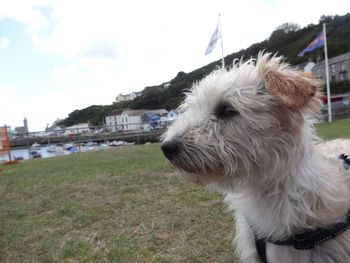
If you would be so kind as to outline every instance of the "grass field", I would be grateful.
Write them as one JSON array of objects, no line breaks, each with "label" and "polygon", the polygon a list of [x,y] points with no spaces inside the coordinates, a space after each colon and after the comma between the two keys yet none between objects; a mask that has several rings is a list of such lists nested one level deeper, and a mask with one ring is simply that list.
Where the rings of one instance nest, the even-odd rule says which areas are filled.
[{"label": "grass field", "polygon": [[324,139],[346,138],[350,138],[350,119],[341,119],[343,120],[338,120],[331,123],[321,123],[316,126],[318,134]]},{"label": "grass field", "polygon": [[[235,262],[232,244],[234,222],[222,202],[222,197],[205,189],[194,186],[176,174],[165,162],[158,144],[153,144],[79,154],[54,158],[25,161],[13,166],[0,166],[0,205],[0,262],[172,262]],[[343,120],[328,124],[318,124],[317,128],[322,138],[350,137],[350,120]]]},{"label": "grass field", "polygon": [[85,153],[61,157],[26,161],[14,166],[1,166],[0,187],[0,262],[222,262],[234,262],[234,257],[232,247],[233,221],[222,203],[222,197],[205,189],[193,186],[176,174],[165,162],[158,144],[154,144],[96,152]]}]

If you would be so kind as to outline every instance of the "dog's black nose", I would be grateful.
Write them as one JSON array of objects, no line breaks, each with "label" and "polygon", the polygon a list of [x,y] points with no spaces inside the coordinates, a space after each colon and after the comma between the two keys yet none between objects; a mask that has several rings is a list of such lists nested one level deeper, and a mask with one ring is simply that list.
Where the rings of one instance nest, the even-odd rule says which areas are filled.
[{"label": "dog's black nose", "polygon": [[170,140],[172,141],[167,141],[161,144],[161,148],[165,156],[168,160],[171,160],[176,154],[179,150],[179,142],[175,140]]}]

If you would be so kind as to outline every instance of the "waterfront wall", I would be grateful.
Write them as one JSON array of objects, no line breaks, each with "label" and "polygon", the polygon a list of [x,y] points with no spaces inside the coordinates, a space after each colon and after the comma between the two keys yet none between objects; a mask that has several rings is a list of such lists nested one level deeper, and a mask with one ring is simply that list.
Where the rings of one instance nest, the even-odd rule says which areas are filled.
[{"label": "waterfront wall", "polygon": [[39,136],[33,137],[29,136],[25,136],[22,138],[18,138],[10,140],[11,149],[12,148],[27,147],[35,143],[39,143],[40,145],[51,144],[58,144],[71,142],[76,143],[85,143],[90,141],[97,142],[102,143],[100,142],[115,141],[113,140],[119,141],[134,142],[137,144],[143,144],[147,142],[159,142],[161,134],[165,131],[152,131],[150,132],[116,133],[94,134],[76,134],[68,136]]}]

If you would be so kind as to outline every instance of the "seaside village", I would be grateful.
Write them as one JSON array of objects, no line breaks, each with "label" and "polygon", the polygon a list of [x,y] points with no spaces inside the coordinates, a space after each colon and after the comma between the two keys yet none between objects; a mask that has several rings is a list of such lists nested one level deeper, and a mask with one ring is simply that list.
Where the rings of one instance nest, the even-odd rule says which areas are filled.
[{"label": "seaside village", "polygon": [[[105,116],[104,121],[104,126],[94,128],[94,133],[111,132],[145,132],[164,129],[166,126],[177,118],[179,114],[177,110],[155,109],[157,110],[131,109],[123,109],[112,112],[109,116]],[[350,52],[329,58],[330,78],[330,82],[335,83],[349,80],[350,64]],[[30,131],[33,136],[55,135],[59,134],[68,136],[76,133],[87,132],[93,127],[88,123],[81,123],[67,127],[57,124],[61,121],[59,119],[54,122],[52,126],[48,126],[44,132]],[[333,115],[337,117],[345,117],[350,115],[350,92],[343,92],[345,93],[331,94],[331,103],[333,111]],[[315,62],[309,61],[299,65],[297,67],[305,71],[313,74],[317,77],[325,81],[325,63],[319,56]],[[9,128],[9,134],[11,139],[28,134],[28,122],[25,117],[24,125],[13,129]],[[141,95],[141,92],[134,92],[124,95],[119,93],[113,103],[132,100]],[[319,120],[321,122],[327,120],[327,108],[325,104]],[[327,104],[326,97],[324,97],[324,103]],[[169,85],[164,85],[166,89]]]},{"label": "seaside village", "polygon": [[[23,126],[13,128],[7,127],[9,140],[11,141],[11,145],[13,158],[18,160],[32,158],[49,157],[86,151],[105,149],[111,147],[129,146],[138,143],[149,143],[159,139],[160,134],[164,131],[165,128],[177,118],[179,114],[177,110],[153,109],[155,110],[127,109],[113,111],[110,115],[104,117],[104,126],[93,126],[89,123],[81,123],[66,127],[59,124],[61,120],[57,119],[51,126],[47,126],[46,131],[29,132],[27,117],[23,119]],[[124,95],[119,93],[114,103],[131,100],[142,94],[139,91]],[[23,148],[29,149],[24,151]]]},{"label": "seaside village", "polygon": [[[105,125],[101,126],[93,126],[89,123],[81,123],[67,127],[59,124],[61,120],[57,119],[52,125],[47,127],[44,131],[29,131],[27,118],[24,118],[23,122],[23,126],[16,127],[12,130],[10,126],[8,129],[10,139],[14,139],[24,137],[28,135],[37,137],[61,135],[66,136],[81,133],[96,133],[96,134],[108,132],[146,132],[163,129],[178,117],[178,110],[172,110],[168,111],[164,109],[158,109],[148,110],[140,109],[136,110],[127,108],[125,109],[113,111],[110,115],[106,116],[103,121]],[[121,94],[117,95],[114,103],[131,100],[142,94],[139,92],[133,92],[125,95]]]},{"label": "seaside village", "polygon": [[[115,146],[121,146],[158,141],[160,136],[169,124],[170,124],[178,117],[179,113],[177,110],[156,109],[151,110],[139,109],[127,109],[117,110],[104,117],[103,126],[93,126],[89,123],[81,123],[66,127],[59,124],[61,120],[56,120],[51,126],[47,125],[46,131],[29,131],[28,126],[28,120],[24,117],[23,126],[12,129],[8,127],[8,135],[12,149],[29,148],[28,154],[23,154],[23,151],[16,155],[14,154],[14,158],[41,158],[44,147],[46,152],[45,157],[50,156],[56,156],[59,154],[79,152],[89,150],[97,150]],[[330,78],[331,83],[335,83],[347,81],[350,70],[350,52],[329,58]],[[350,116],[350,92],[342,92],[344,93],[331,94],[331,100],[332,114],[334,119],[345,118]],[[306,72],[310,72],[319,78],[325,80],[325,62],[319,58],[314,61],[310,61],[297,66]],[[119,94],[113,103],[132,100],[141,95],[141,92],[133,92],[129,94]],[[324,105],[317,121],[322,122],[328,120],[327,101],[326,96],[324,96]],[[163,85],[166,89],[169,86]]]}]

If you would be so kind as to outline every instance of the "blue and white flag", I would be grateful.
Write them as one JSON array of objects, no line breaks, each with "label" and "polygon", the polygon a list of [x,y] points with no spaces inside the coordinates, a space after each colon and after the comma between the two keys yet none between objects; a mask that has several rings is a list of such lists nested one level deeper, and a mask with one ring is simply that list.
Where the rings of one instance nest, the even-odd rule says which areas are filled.
[{"label": "blue and white flag", "polygon": [[205,52],[205,55],[207,55],[211,53],[216,46],[218,39],[222,38],[221,37],[220,28],[220,23],[218,23],[212,36],[209,43],[207,48]]},{"label": "blue and white flag", "polygon": [[322,31],[323,32],[319,33],[317,37],[301,52],[297,55],[300,57],[304,56],[305,53],[312,51],[322,46],[324,46],[324,32]]}]

